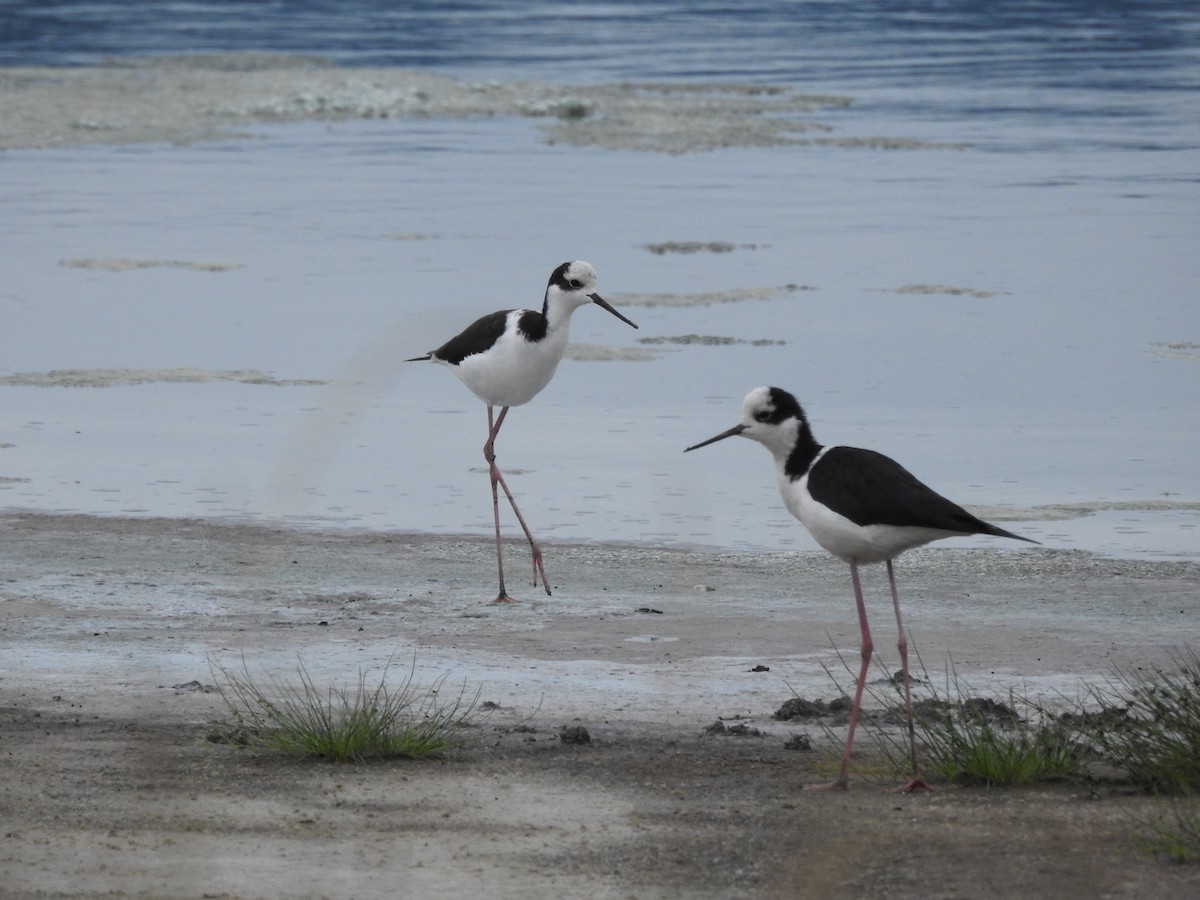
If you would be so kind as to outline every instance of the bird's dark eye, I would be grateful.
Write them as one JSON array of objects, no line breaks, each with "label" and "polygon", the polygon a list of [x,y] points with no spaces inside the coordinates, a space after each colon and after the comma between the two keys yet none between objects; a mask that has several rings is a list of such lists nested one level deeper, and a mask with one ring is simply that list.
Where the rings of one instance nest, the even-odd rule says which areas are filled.
[{"label": "bird's dark eye", "polygon": [[582,282],[577,279],[572,279],[568,282],[571,288],[578,289],[582,287]]},{"label": "bird's dark eye", "polygon": [[771,415],[771,412],[767,410],[762,410],[755,413],[754,416],[755,419],[760,422],[765,422],[769,420]]}]

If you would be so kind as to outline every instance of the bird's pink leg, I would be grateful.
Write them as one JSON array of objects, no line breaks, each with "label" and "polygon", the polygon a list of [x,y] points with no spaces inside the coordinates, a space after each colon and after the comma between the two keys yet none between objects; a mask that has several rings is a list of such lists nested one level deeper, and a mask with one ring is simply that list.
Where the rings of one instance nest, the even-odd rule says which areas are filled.
[{"label": "bird's pink leg", "polygon": [[533,575],[532,585],[536,587],[540,575],[543,586],[548,596],[552,594],[545,573],[540,549],[518,508],[512,493],[508,487],[498,469],[494,472],[498,482],[503,489],[530,545],[532,557]]},{"label": "bird's pink leg", "polygon": [[503,572],[497,485],[503,488],[505,494],[529,542],[531,548],[533,569],[533,585],[537,586],[539,573],[547,595],[551,594],[544,570],[541,552],[518,508],[513,495],[495,462],[494,442],[508,411],[509,407],[504,407],[493,423],[493,406],[488,404],[489,438],[484,447],[484,454],[489,464],[489,473],[493,502],[497,554],[500,584],[498,597],[495,602],[515,602],[505,591]]},{"label": "bird's pink leg", "polygon": [[[491,489],[493,504],[497,561],[498,565],[499,588],[498,595],[494,602],[515,602],[507,593],[505,586],[501,540],[497,483],[499,479],[499,471],[495,464],[494,442],[498,429],[499,423],[493,424],[493,405],[487,404],[489,436],[484,446],[484,455],[489,464]],[[501,423],[508,408],[503,408],[499,418]]]},{"label": "bird's pink leg", "polygon": [[887,560],[887,571],[890,584],[898,630],[898,649],[901,661],[907,717],[912,768],[912,778],[904,785],[894,790],[898,792],[911,792],[918,789],[933,790],[920,773],[917,760],[914,718],[910,684],[911,680],[908,662],[907,643],[906,634],[902,623],[900,607],[892,560]]},{"label": "bird's pink leg", "polygon": [[848,726],[848,731],[838,778],[832,784],[808,786],[810,790],[847,790],[849,783],[848,774],[854,736],[873,647],[858,570],[857,562],[853,558],[850,562],[852,583],[854,588],[862,640],[861,647],[861,664]]}]

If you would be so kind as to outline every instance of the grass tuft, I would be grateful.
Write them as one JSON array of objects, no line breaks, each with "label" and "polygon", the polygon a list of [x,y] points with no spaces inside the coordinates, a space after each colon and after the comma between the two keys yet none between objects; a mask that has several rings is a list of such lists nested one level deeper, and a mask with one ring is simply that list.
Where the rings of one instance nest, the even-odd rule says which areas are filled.
[{"label": "grass tuft", "polygon": [[[943,691],[937,690],[917,653],[919,675],[912,679],[926,697],[913,702],[919,764],[926,778],[967,785],[1010,786],[1071,777],[1079,773],[1083,747],[1045,711],[1012,690],[1006,702],[975,696],[951,668]],[[884,713],[862,712],[862,723],[876,743],[885,764],[895,775],[907,775],[911,765],[901,676],[886,676],[866,686],[866,693]],[[1027,710],[1030,718],[1022,719],[1018,710]]]},{"label": "grass tuft", "polygon": [[[934,688],[918,656],[921,677],[913,680],[926,696],[913,704],[921,768],[927,777],[963,784],[1006,786],[1085,776],[1089,760],[1124,771],[1129,783],[1161,796],[1154,817],[1139,821],[1134,840],[1144,850],[1174,862],[1200,863],[1200,657],[1189,647],[1174,654],[1172,666],[1120,671],[1102,685],[1084,684],[1071,709],[1058,715],[1015,691],[1009,691],[1007,703],[975,696],[950,668],[944,692]],[[907,732],[895,726],[907,724],[900,679],[893,676],[867,685],[867,692],[881,712],[863,711],[862,723],[872,735],[891,774],[907,774],[910,765]],[[796,700],[787,709],[814,709],[806,717],[830,716],[833,705]],[[830,725],[823,721],[820,726],[832,737]],[[841,660],[848,673],[855,673]]]},{"label": "grass tuft", "polygon": [[1147,852],[1176,863],[1200,863],[1200,796],[1171,797],[1165,810],[1156,818],[1146,821],[1136,839],[1139,846]]},{"label": "grass tuft", "polygon": [[[1064,778],[1077,774],[1080,766],[1080,751],[1063,730],[1052,723],[1023,697],[1010,690],[1007,703],[967,695],[955,676],[952,684],[958,700],[944,701],[917,719],[917,729],[924,769],[930,774],[954,783],[993,786],[1011,786]],[[1021,719],[1016,709],[1033,709],[1032,719]]]},{"label": "grass tuft", "polygon": [[387,758],[423,758],[442,754],[453,745],[475,709],[478,697],[466,698],[464,689],[447,701],[440,697],[446,675],[424,689],[413,683],[415,663],[399,686],[389,686],[386,679],[392,663],[389,659],[377,683],[371,684],[360,670],[355,688],[318,687],[301,661],[297,666],[298,679],[289,682],[273,676],[264,682],[254,680],[243,661],[241,675],[214,664],[214,678],[237,727],[252,742],[287,754],[322,757],[337,763]]},{"label": "grass tuft", "polygon": [[[923,670],[926,698],[913,703],[920,762],[925,775],[952,783],[989,786],[1011,786],[1070,777],[1079,772],[1081,748],[1051,718],[1027,698],[1010,689],[1006,702],[975,695],[953,670],[947,675],[945,691],[938,692]],[[879,743],[898,771],[905,771],[909,763],[906,741],[880,732]],[[897,692],[899,700],[888,717],[893,721],[905,721],[902,696]],[[1023,719],[1020,710],[1027,711]]]},{"label": "grass tuft", "polygon": [[1179,795],[1200,795],[1200,657],[1190,648],[1174,653],[1174,667],[1170,670],[1159,668],[1120,671],[1105,684],[1088,686],[1088,696],[1101,707],[1101,712],[1080,716],[1076,727],[1112,762],[1126,770],[1134,784],[1156,793]]}]

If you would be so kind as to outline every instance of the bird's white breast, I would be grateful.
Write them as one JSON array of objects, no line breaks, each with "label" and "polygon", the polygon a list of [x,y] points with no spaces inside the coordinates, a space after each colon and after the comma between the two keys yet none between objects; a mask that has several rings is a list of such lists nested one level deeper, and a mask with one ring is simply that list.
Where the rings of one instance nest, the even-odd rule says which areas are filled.
[{"label": "bird's white breast", "polygon": [[517,406],[527,403],[543,389],[552,378],[562,357],[568,339],[568,330],[565,322],[552,329],[539,341],[528,341],[515,327],[523,310],[514,310],[509,313],[506,331],[486,353],[469,356],[451,368],[464,384],[482,401],[498,406]]}]

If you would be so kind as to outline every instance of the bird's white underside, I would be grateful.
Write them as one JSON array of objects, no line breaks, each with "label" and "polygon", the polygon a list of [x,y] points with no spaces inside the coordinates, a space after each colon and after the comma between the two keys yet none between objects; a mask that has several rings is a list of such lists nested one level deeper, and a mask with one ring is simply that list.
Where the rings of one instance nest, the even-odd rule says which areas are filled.
[{"label": "bird's white underside", "polygon": [[508,328],[487,354],[466,357],[457,365],[450,366],[459,379],[480,399],[497,407],[517,406],[527,403],[549,383],[555,373],[568,341],[570,309],[558,322],[554,322],[542,341],[533,342],[526,340],[515,327],[524,310],[514,310],[508,314]]},{"label": "bird's white underside", "polygon": [[884,562],[907,550],[957,534],[946,530],[912,526],[873,525],[861,526],[824,505],[813,500],[807,488],[808,473],[793,482],[785,473],[781,462],[776,464],[780,492],[788,511],[802,523],[821,547],[844,561],[865,564]]}]

